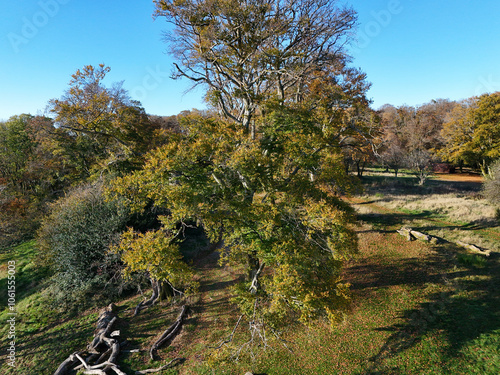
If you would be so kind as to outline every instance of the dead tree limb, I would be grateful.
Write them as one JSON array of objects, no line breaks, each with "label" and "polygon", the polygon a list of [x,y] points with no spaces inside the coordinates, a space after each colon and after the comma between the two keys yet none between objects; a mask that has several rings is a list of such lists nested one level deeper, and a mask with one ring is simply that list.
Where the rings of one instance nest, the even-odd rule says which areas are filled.
[{"label": "dead tree limb", "polygon": [[89,367],[88,365],[78,353],[75,354],[75,355],[78,360],[80,360],[80,361],[82,364],[84,368],[88,369]]},{"label": "dead tree limb", "polygon": [[83,371],[83,374],[88,375],[107,375],[107,374],[104,370],[96,369],[88,369]]},{"label": "dead tree limb", "polygon": [[110,351],[111,352],[107,362],[111,363],[115,363],[119,354],[120,350],[120,345],[117,340],[109,338],[104,336],[103,338],[102,336],[102,340],[109,348],[106,352],[106,353]]},{"label": "dead tree limb", "polygon": [[117,318],[115,315],[108,323],[107,327],[98,331],[92,342],[89,347],[89,352],[91,352],[95,353],[95,352],[99,353],[100,352],[96,349],[104,342],[105,342],[106,337],[111,329]]},{"label": "dead tree limb", "polygon": [[225,340],[221,340],[221,341],[218,346],[214,347],[209,347],[212,349],[219,349],[224,345],[229,343],[232,342],[235,332],[239,325],[241,320],[242,319],[244,315],[242,313],[239,318],[230,335]]},{"label": "dead tree limb", "polygon": [[112,371],[113,370],[117,375],[128,375],[122,371],[115,365],[110,367]]},{"label": "dead tree limb", "polygon": [[149,369],[137,371],[134,373],[137,375],[142,375],[159,372],[169,368],[172,367],[173,367],[174,362],[183,360],[179,357],[172,360],[163,366],[160,367],[155,369]]},{"label": "dead tree limb", "polygon": [[[66,375],[75,371],[81,371],[82,374],[91,375],[108,375],[114,372],[117,375],[128,375],[121,370],[117,364],[118,357],[120,353],[120,347],[126,343],[126,341],[119,343],[120,330],[112,331],[112,328],[118,317],[113,313],[113,307],[111,304],[106,310],[102,312],[98,319],[97,325],[92,342],[88,346],[88,351],[91,355],[85,357],[78,352],[71,355],[59,366],[54,375]],[[188,306],[184,305],[177,319],[161,336],[155,343],[151,349],[150,354],[152,359],[156,351],[163,344],[172,339],[178,333],[182,326],[183,321],[187,314]],[[173,366],[176,361],[182,360],[182,358],[176,358],[165,365],[155,369],[144,370],[136,372],[139,374],[147,374],[161,371]],[[128,352],[135,352],[140,350],[132,350]]]},{"label": "dead tree limb", "polygon": [[[114,312],[115,307],[112,303],[101,313],[96,324],[96,328],[92,342],[88,346],[88,352],[92,354],[84,360],[80,353],[74,353],[65,361],[58,368],[54,375],[61,375],[66,374],[69,370],[74,371],[82,369],[84,374],[107,374],[107,370],[116,367],[116,362],[120,349],[120,345],[116,339],[109,337],[113,326],[118,318]],[[108,360],[102,364],[100,363],[109,356]],[[125,374],[118,369],[117,374]],[[120,334],[119,331],[115,331],[114,335]],[[95,362],[97,358],[97,363]]]},{"label": "dead tree limb", "polygon": [[176,321],[166,330],[164,332],[161,336],[153,345],[150,350],[150,356],[152,360],[154,360],[154,356],[158,348],[166,342],[172,339],[178,332],[182,326],[183,321],[186,315],[188,310],[188,306],[184,305]]},{"label": "dead tree limb", "polygon": [[487,257],[489,257],[491,254],[491,250],[483,250],[480,248],[474,245],[460,241],[455,242],[460,246],[461,246],[465,248],[471,252],[476,254],[483,255]]},{"label": "dead tree limb", "polygon": [[74,366],[78,361],[78,358],[76,357],[77,353],[78,355],[81,353],[78,352],[71,354],[66,360],[62,362],[55,372],[54,375],[62,375],[66,374],[68,370]]},{"label": "dead tree limb", "polygon": [[420,240],[431,243],[436,244],[438,243],[438,239],[437,238],[430,235],[413,230],[410,230],[410,234]]},{"label": "dead tree limb", "polygon": [[104,362],[107,357],[108,359],[112,352],[112,348],[108,348],[104,353],[102,353],[95,363],[96,365]]}]

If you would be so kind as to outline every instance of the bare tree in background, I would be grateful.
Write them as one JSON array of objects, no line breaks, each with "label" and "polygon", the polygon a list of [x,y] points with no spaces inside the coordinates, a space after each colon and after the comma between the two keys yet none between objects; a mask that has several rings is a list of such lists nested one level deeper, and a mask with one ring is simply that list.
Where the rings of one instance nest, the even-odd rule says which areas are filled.
[{"label": "bare tree in background", "polygon": [[178,61],[174,78],[187,77],[196,84],[208,85],[207,100],[215,106],[226,116],[239,123],[255,137],[256,128],[254,118],[262,101],[270,97],[275,97],[284,101],[300,101],[309,78],[317,71],[340,70],[349,60],[343,48],[351,39],[350,33],[356,23],[356,12],[350,8],[337,6],[337,0],[256,0],[252,1],[210,0],[188,0],[181,2],[170,0],[156,0],[156,17],[164,17],[174,25],[174,30],[166,35],[166,40],[170,45],[171,51]]},{"label": "bare tree in background", "polygon": [[407,154],[406,159],[405,157],[407,167],[412,170],[413,174],[418,178],[418,185],[424,185],[429,176],[433,173],[433,167],[431,154],[425,150],[416,149]]}]

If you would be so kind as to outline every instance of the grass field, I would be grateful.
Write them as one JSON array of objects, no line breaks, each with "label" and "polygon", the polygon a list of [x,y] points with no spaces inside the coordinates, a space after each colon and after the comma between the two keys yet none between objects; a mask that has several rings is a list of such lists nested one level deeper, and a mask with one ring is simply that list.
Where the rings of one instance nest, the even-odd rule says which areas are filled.
[{"label": "grass field", "polygon": [[[416,187],[408,176],[395,179],[390,176],[370,175],[365,178],[365,193],[349,199],[358,212],[359,255],[345,266],[344,278],[351,283],[353,303],[345,320],[334,329],[321,319],[310,327],[290,324],[281,332],[279,340],[269,332],[269,347],[240,355],[237,362],[230,358],[234,352],[212,349],[220,341],[230,335],[238,316],[228,288],[242,275],[239,270],[218,266],[216,253],[196,262],[201,293],[188,301],[192,308],[181,334],[174,339],[170,346],[159,351],[161,363],[149,363],[147,349],[177,316],[180,306],[164,302],[133,317],[133,309],[142,296],[137,296],[118,302],[120,320],[117,325],[129,342],[127,349],[141,348],[147,351],[121,355],[121,369],[131,375],[134,370],[155,367],[176,357],[184,358],[181,364],[162,374],[243,374],[247,371],[264,374],[500,374],[500,263],[499,255],[500,229],[479,193],[480,182],[467,180],[431,180],[428,186]],[[6,289],[6,262],[17,258],[17,349],[16,370],[10,370],[6,364],[6,309],[0,316],[0,334],[2,338],[0,374],[53,374],[59,363],[74,351],[83,350],[91,338],[98,312],[94,309],[76,317],[70,317],[48,308],[44,301],[44,278],[47,270],[37,268],[33,261],[36,250],[35,243],[26,243],[1,255],[0,288]],[[438,246],[418,241],[408,242],[394,231],[404,225],[438,236],[444,240]],[[470,254],[452,242],[461,239],[495,251],[489,258]],[[248,341],[248,322],[242,321],[235,332],[233,344],[235,348]],[[5,293],[2,293],[2,306],[6,306]]]}]

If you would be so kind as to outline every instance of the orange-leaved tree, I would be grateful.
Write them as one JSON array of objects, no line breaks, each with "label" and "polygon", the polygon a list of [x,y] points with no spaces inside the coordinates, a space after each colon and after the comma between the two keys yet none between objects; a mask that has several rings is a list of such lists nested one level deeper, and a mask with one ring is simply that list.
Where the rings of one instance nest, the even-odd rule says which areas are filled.
[{"label": "orange-leaved tree", "polygon": [[81,178],[85,179],[94,173],[101,173],[106,170],[125,172],[138,167],[142,163],[144,154],[154,142],[155,128],[139,102],[130,99],[126,91],[118,83],[106,88],[103,81],[111,69],[102,64],[96,67],[89,65],[73,74],[68,89],[61,99],[54,99],[49,102],[49,111],[53,115],[56,129],[53,136],[57,141],[59,154],[67,158],[78,171]]}]

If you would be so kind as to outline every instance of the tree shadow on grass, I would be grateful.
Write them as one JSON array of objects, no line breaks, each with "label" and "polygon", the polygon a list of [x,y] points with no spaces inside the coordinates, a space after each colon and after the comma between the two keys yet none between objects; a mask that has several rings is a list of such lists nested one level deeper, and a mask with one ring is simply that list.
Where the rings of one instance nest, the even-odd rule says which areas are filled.
[{"label": "tree shadow on grass", "polygon": [[[455,230],[472,231],[488,230],[494,235],[496,230],[491,229],[499,226],[497,221],[493,219],[489,220],[481,220],[468,223],[458,224],[457,223],[449,224],[445,221],[441,222],[435,212],[426,210],[416,213],[374,213],[358,214],[357,217],[360,221],[370,225],[373,229],[366,230],[365,232],[373,232],[386,233],[393,232],[395,227],[399,227],[406,223],[418,220],[425,220],[431,223],[434,219],[437,223],[437,225],[428,224],[426,225],[410,226],[415,230],[425,233],[437,230],[447,230],[451,231]],[[500,232],[496,231],[496,236],[500,239]],[[446,242],[443,238],[440,242]],[[439,225],[439,223],[445,224],[447,225]]]},{"label": "tree shadow on grass", "polygon": [[[449,361],[463,355],[463,350],[475,340],[486,337],[490,334],[494,335],[500,328],[500,294],[498,286],[500,285],[500,260],[497,254],[488,260],[487,266],[483,268],[470,267],[464,271],[442,276],[451,278],[447,282],[452,286],[451,291],[437,292],[428,296],[428,302],[421,303],[417,308],[403,311],[401,315],[404,322],[379,329],[392,333],[376,355],[370,359],[372,364],[364,374],[392,374],[403,373],[396,367],[387,366],[391,359],[412,348],[424,340],[429,340],[434,335],[444,337],[447,344],[444,348],[437,348],[435,343],[426,343],[421,345],[430,345],[429,350],[440,351],[442,366],[446,366]],[[486,349],[491,357],[495,350],[486,343]]]},{"label": "tree shadow on grass", "polygon": [[[435,256],[423,260],[419,258],[407,258],[399,260],[392,260],[390,264],[380,264],[376,265],[367,263],[349,267],[347,273],[349,282],[352,283],[350,289],[358,294],[365,295],[375,288],[377,289],[400,285],[409,285],[417,287],[421,287],[429,283],[439,284],[443,282],[443,277],[442,273],[446,267],[443,263],[442,258]],[[466,271],[454,273],[456,277],[468,275]]]},{"label": "tree shadow on grass", "polygon": [[452,181],[432,179],[426,181],[425,185],[418,185],[416,178],[408,177],[398,177],[398,178],[386,176],[367,176],[363,178],[365,189],[372,194],[379,193],[385,193],[393,195],[418,195],[439,194],[462,193],[477,193],[481,191],[482,187],[482,183],[474,181]]},{"label": "tree shadow on grass", "polygon": [[[34,267],[26,267],[16,270],[15,277],[15,296],[16,304],[19,304],[23,300],[40,291],[46,283],[46,278],[50,277],[50,270],[46,267]],[[7,293],[0,293],[0,305],[3,308],[7,306]],[[8,278],[6,277],[0,280],[0,290],[7,291]]]},{"label": "tree shadow on grass", "polygon": [[[95,322],[91,321],[83,321],[74,324],[56,329],[45,330],[35,335],[23,330],[21,325],[17,327],[16,336],[16,364],[17,370],[21,370],[21,374],[28,375],[53,374],[60,364],[71,354],[76,350],[84,348],[95,327]],[[5,363],[5,356],[1,355],[0,360]],[[6,353],[5,347],[1,349],[2,354]]]},{"label": "tree shadow on grass", "polygon": [[240,277],[239,279],[226,281],[217,281],[210,283],[206,284],[202,284],[200,287],[200,291],[203,292],[211,292],[225,289],[229,287],[234,285],[239,282],[244,278]]},{"label": "tree shadow on grass", "polygon": [[[472,231],[489,230],[489,229],[498,227],[498,221],[491,219],[493,220],[484,220],[476,221],[468,223],[460,224],[456,224],[443,226],[435,225],[426,225],[413,228],[423,232],[437,230],[443,230],[443,229],[451,231],[453,230]],[[497,232],[497,235],[500,239],[500,232]]]},{"label": "tree shadow on grass", "polygon": [[389,227],[399,226],[406,222],[415,220],[424,219],[430,219],[436,214],[431,211],[426,210],[418,213],[374,213],[358,214],[357,216],[358,220],[368,224],[375,229],[369,231],[374,231],[382,233],[393,232],[393,230],[388,230],[384,228]]}]

